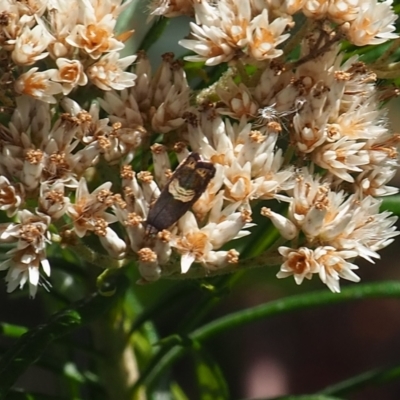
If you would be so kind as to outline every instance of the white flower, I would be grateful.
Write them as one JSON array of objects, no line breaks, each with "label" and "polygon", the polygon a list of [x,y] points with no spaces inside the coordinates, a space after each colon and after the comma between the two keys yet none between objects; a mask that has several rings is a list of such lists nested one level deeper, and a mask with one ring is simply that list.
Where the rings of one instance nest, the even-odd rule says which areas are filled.
[{"label": "white flower", "polygon": [[6,211],[8,217],[13,216],[18,210],[18,209],[22,204],[24,200],[24,194],[25,196],[23,185],[19,184],[21,183],[11,184],[10,181],[4,176],[0,176],[0,210]]},{"label": "white flower", "polygon": [[340,293],[339,279],[341,278],[358,283],[361,279],[352,271],[358,269],[358,266],[345,260],[354,258],[358,255],[357,251],[351,250],[343,250],[339,251],[332,247],[327,246],[325,247],[319,247],[314,250],[314,259],[319,265],[319,274],[321,281],[327,285],[332,292]]},{"label": "white flower", "polygon": [[270,24],[269,19],[268,10],[265,8],[260,15],[257,16],[252,20],[250,25],[247,29],[247,37],[248,45],[247,54],[256,60],[263,60],[276,58],[283,54],[283,50],[276,48],[277,46],[290,37],[290,34],[282,34],[291,20],[284,17],[275,18]]},{"label": "white flower", "polygon": [[35,67],[27,72],[19,76],[14,85],[16,92],[21,94],[25,94],[48,103],[53,104],[57,102],[53,95],[62,93],[62,86],[58,83],[54,82],[51,80],[54,76],[57,70],[52,69],[41,72],[37,72],[39,68]]},{"label": "white flower", "polygon": [[280,268],[280,270],[277,275],[278,278],[285,278],[293,275],[296,282],[299,286],[305,278],[309,280],[312,278],[312,274],[319,272],[319,266],[314,257],[313,251],[305,247],[302,247],[298,249],[294,249],[287,247],[282,246],[278,248],[279,253],[283,256],[284,261]]},{"label": "white flower", "polygon": [[222,101],[228,106],[226,110],[221,108],[220,112],[235,118],[239,119],[243,116],[255,116],[259,107],[258,103],[253,99],[249,89],[245,85],[241,83],[238,85],[231,79],[227,80],[224,80],[223,85],[221,84],[217,86],[216,91]]},{"label": "white flower", "polygon": [[136,56],[130,56],[119,59],[119,53],[113,52],[104,56],[98,61],[89,67],[86,72],[90,80],[99,88],[107,91],[112,89],[119,90],[134,86],[136,77],[138,77],[132,73],[123,71],[135,60]]},{"label": "white flower", "polygon": [[368,152],[362,147],[366,146],[364,142],[358,142],[350,140],[346,137],[344,137],[335,142],[326,144],[314,150],[312,154],[312,158],[315,163],[323,168],[324,168],[345,181],[354,182],[354,179],[349,172],[359,172],[363,170],[359,167],[370,163]]},{"label": "white flower", "polygon": [[328,11],[328,6],[329,8],[330,1],[320,0],[306,0],[303,5],[302,10],[303,12],[307,17],[317,19],[321,19],[325,17]]},{"label": "white flower", "polygon": [[195,39],[183,39],[179,41],[179,44],[184,47],[197,53],[199,55],[185,57],[186,60],[191,61],[204,61],[206,65],[211,66],[230,61],[235,56],[235,49],[227,42],[228,40],[227,34],[219,28],[214,26],[209,27],[205,25],[201,26],[201,27],[191,22],[190,24],[192,31],[192,37]]},{"label": "white flower", "polygon": [[233,202],[237,202],[238,201],[245,205],[249,203],[248,202],[257,188],[253,183],[251,179],[251,162],[246,162],[242,167],[235,158],[231,166],[226,166],[224,174],[225,176],[224,182],[226,189],[226,197]]},{"label": "white flower", "polygon": [[299,150],[304,153],[310,153],[315,150],[318,146],[325,142],[327,135],[326,131],[323,126],[319,126],[315,121],[307,122],[301,121],[302,117],[298,114],[293,119],[294,130],[295,128],[294,140]]},{"label": "white flower", "polygon": [[373,263],[372,258],[379,258],[377,251],[389,245],[398,234],[394,225],[397,219],[388,212],[379,213],[379,208],[381,201],[368,196],[361,200],[357,199],[355,195],[346,196],[344,192],[335,192],[329,188],[328,182],[321,183],[319,179],[313,179],[304,169],[303,176],[298,177],[290,204],[287,218],[297,226],[304,233],[307,243],[313,246],[317,243],[326,246],[331,246],[338,251],[347,250],[353,250],[360,256]]},{"label": "white flower", "polygon": [[[387,123],[384,118],[384,110],[379,109],[379,105],[374,101],[366,101],[359,97],[354,99],[348,110],[339,114],[332,125],[329,126],[338,132],[339,137],[347,137],[351,140],[358,140],[362,139],[366,140],[371,139],[376,139],[388,132]],[[328,140],[332,141],[337,140],[330,136]]]},{"label": "white flower", "polygon": [[38,24],[31,30],[29,26],[25,26],[22,31],[17,37],[15,42],[14,49],[11,55],[13,60],[16,64],[25,66],[34,64],[37,61],[44,58],[49,54],[45,51],[50,42],[54,39],[42,24]]},{"label": "white flower", "polygon": [[6,253],[9,258],[0,264],[0,270],[8,270],[6,278],[8,292],[12,292],[18,285],[21,289],[28,281],[30,296],[34,297],[36,293],[40,275],[40,266],[48,277],[50,274],[50,265],[46,258],[46,243],[50,242],[49,237],[48,226],[50,223],[50,217],[39,213],[34,214],[27,210],[23,210],[16,213],[20,223],[11,223],[0,233],[0,241],[6,242],[15,241],[17,246]]},{"label": "white flower", "polygon": [[[215,251],[229,241],[249,234],[249,232],[241,229],[246,226],[246,220],[240,212],[233,213],[220,222],[210,222],[202,228],[198,227],[196,220],[191,212],[187,212],[178,222],[179,232],[179,236],[171,241],[171,246],[177,250],[181,255],[181,272],[186,274],[193,262],[201,263],[207,269],[210,262],[212,268],[222,268],[228,263],[227,252],[221,252]],[[216,209],[220,207],[218,203],[214,208],[214,214]]]},{"label": "white flower", "polygon": [[89,193],[85,179],[81,177],[75,196],[75,202],[67,207],[67,214],[72,218],[75,232],[79,238],[86,235],[88,231],[93,231],[100,236],[103,235],[109,223],[113,223],[117,220],[116,216],[106,212],[105,210],[113,205],[115,201],[109,189],[111,188],[111,182],[107,182],[98,187],[91,193]]},{"label": "white flower", "polygon": [[51,185],[47,182],[43,182],[40,187],[39,204],[39,208],[41,212],[50,216],[54,220],[62,217],[65,213],[70,202],[69,198],[64,195],[64,185],[61,181],[57,181]]},{"label": "white flower", "polygon": [[284,261],[277,275],[278,278],[285,278],[293,275],[295,280],[298,285],[302,283],[304,279],[311,279],[313,274],[318,274],[322,282],[327,285],[332,292],[340,293],[339,279],[341,278],[355,282],[357,282],[361,279],[352,271],[359,267],[347,261],[347,259],[351,259],[357,256],[357,251],[346,250],[338,251],[333,247],[319,247],[314,250],[304,247],[297,249],[281,246],[278,250],[283,257]]},{"label": "white flower", "polygon": [[355,191],[360,198],[364,197],[368,195],[375,197],[386,196],[397,194],[400,188],[384,185],[393,179],[397,172],[395,168],[389,167],[380,167],[376,166],[374,170],[368,170],[364,171],[358,175],[354,183],[355,187]]},{"label": "white flower", "polygon": [[394,241],[394,237],[400,235],[396,230],[395,222],[398,218],[388,211],[380,212],[381,200],[369,196],[358,202],[353,203],[351,209],[349,210],[350,216],[347,224],[343,224],[340,232],[336,233],[331,237],[327,237],[334,247],[341,249],[349,249],[356,250],[359,256],[364,258],[370,262],[373,262],[372,258],[381,258],[377,252],[387,246]]},{"label": "white flower", "polygon": [[356,18],[350,22],[349,28],[346,31],[348,39],[354,44],[358,46],[381,44],[389,40],[398,38],[398,35],[394,32],[396,28],[394,23],[398,19],[391,6],[393,0],[387,0],[383,2],[378,2],[374,0],[360,0],[360,10]]},{"label": "white flower", "polygon": [[[80,24],[76,25],[65,39],[67,43],[83,50],[93,59],[98,59],[103,53],[116,52],[124,48],[124,44],[115,38],[113,32],[116,21],[111,14],[106,14],[99,22],[89,16],[85,20],[85,24]],[[83,12],[89,13],[85,7]]]},{"label": "white flower", "polygon": [[0,10],[2,21],[0,28],[1,35],[0,42],[3,49],[7,51],[13,51],[17,39],[25,27],[32,28],[36,22],[34,15],[29,15],[23,10],[22,3],[11,0],[3,0],[0,4]]},{"label": "white flower", "polygon": [[64,57],[72,58],[75,48],[66,41],[66,39],[72,30],[78,23],[81,13],[80,14],[79,0],[70,0],[67,2],[64,0],[49,0],[47,18],[50,30],[55,39],[53,42],[48,45],[48,50],[53,58],[56,60],[59,58]]},{"label": "white flower", "polygon": [[63,87],[63,94],[66,95],[72,91],[76,86],[83,86],[87,84],[88,79],[83,70],[83,66],[79,60],[71,60],[64,58],[57,58],[56,63],[58,67],[58,73],[53,77],[53,81],[61,83]]},{"label": "white flower", "polygon": [[86,13],[92,17],[90,18],[95,18],[98,20],[100,20],[106,16],[111,15],[116,18],[124,11],[128,8],[132,0],[122,1],[124,0],[82,0],[85,8]]},{"label": "white flower", "polygon": [[[274,15],[293,15],[303,7],[306,0],[266,0],[268,7]],[[264,1],[254,1],[250,1],[254,12],[260,13],[265,7]]]},{"label": "white flower", "polygon": [[341,24],[355,19],[360,11],[360,0],[330,0],[328,7],[328,17],[337,24]]},{"label": "white flower", "polygon": [[397,168],[399,164],[398,161],[398,146],[400,139],[400,134],[395,134],[385,133],[375,139],[368,140],[365,145],[365,149],[368,153],[370,160],[369,165],[365,166],[365,169],[375,168],[376,166],[383,167]]}]

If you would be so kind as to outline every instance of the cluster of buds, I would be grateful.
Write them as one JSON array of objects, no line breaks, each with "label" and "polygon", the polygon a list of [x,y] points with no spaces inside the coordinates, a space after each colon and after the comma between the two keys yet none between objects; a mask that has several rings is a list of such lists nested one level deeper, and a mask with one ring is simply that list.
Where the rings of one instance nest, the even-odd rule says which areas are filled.
[{"label": "cluster of buds", "polygon": [[[390,132],[376,84],[377,75],[355,56],[346,60],[339,49],[343,37],[356,46],[379,44],[396,38],[391,1],[336,1],[209,0],[153,1],[149,12],[154,16],[172,17],[183,14],[194,16],[189,37],[179,43],[196,54],[186,58],[210,66],[226,63],[225,73],[209,87],[194,93],[186,78],[183,62],[166,52],[155,74],[144,52],[121,59],[118,54],[132,30],[116,36],[114,30],[117,17],[131,3],[118,0],[31,0],[27,2],[0,0],[0,65],[5,83],[1,95],[14,109],[0,129],[0,208],[10,221],[0,224],[0,242],[12,246],[0,268],[7,271],[8,292],[28,282],[31,297],[36,293],[42,271],[49,277],[51,270],[46,254],[47,247],[65,246],[85,257],[89,235],[97,237],[99,256],[119,261],[117,265],[135,261],[144,283],[164,277],[196,277],[231,272],[247,266],[272,263],[281,265],[278,278],[293,276],[298,284],[316,274],[333,292],[340,292],[339,278],[358,282],[356,258],[361,257],[371,262],[397,235],[392,214],[380,211],[380,197],[395,194],[399,189],[387,185],[397,170],[397,147],[400,137]],[[281,234],[278,243],[253,260],[241,260],[233,240],[253,234],[255,204]],[[64,95],[80,91],[87,100],[94,85],[98,91],[89,108]],[[277,202],[288,206],[284,216],[276,211]],[[123,72],[135,59],[134,72]]]}]

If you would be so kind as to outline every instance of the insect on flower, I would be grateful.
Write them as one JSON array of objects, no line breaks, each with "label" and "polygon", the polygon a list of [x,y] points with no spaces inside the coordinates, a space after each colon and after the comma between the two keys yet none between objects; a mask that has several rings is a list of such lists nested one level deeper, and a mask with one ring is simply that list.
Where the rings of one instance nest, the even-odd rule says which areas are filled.
[{"label": "insect on flower", "polygon": [[147,226],[146,230],[148,235],[168,228],[181,218],[199,198],[206,189],[210,181],[214,176],[216,171],[213,164],[206,161],[202,161],[198,153],[192,152],[176,169],[171,177],[168,181],[154,205],[150,210],[147,219]]},{"label": "insect on flower", "polygon": [[271,122],[277,122],[281,123],[282,119],[298,112],[302,108],[306,101],[306,100],[302,98],[297,98],[293,108],[289,110],[285,111],[279,111],[275,109],[276,103],[272,104],[273,105],[263,107],[258,109],[258,113],[257,117],[255,121],[255,126],[262,126],[267,124]]}]

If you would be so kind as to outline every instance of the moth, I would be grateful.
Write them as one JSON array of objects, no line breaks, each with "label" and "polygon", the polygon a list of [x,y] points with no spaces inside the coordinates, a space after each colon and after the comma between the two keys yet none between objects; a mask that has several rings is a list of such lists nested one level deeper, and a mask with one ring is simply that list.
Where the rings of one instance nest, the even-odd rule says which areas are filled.
[{"label": "moth", "polygon": [[192,152],[187,158],[180,163],[162,190],[159,196],[150,210],[147,219],[147,225],[146,229],[148,233],[154,233],[170,227],[182,217],[199,198],[206,189],[211,179],[214,177],[216,170],[214,166],[211,162],[203,161],[198,153]]}]

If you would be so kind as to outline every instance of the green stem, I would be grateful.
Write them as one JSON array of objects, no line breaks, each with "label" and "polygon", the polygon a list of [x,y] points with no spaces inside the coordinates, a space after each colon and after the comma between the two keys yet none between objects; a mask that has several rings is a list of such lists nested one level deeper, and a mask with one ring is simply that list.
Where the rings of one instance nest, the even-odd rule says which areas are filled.
[{"label": "green stem", "polygon": [[[126,295],[119,298],[110,308],[91,324],[92,336],[95,350],[103,356],[96,359],[99,377],[107,393],[107,399],[112,400],[145,400],[143,391],[139,391],[133,399],[130,393],[130,388],[138,379],[139,375],[137,362],[133,344],[134,337],[129,338],[130,334],[129,330],[131,322],[129,317],[125,311]],[[105,293],[106,296],[113,296],[116,289],[114,281],[119,279],[122,271],[121,269],[109,269],[97,278],[97,287],[100,293]]]},{"label": "green stem", "polygon": [[[99,374],[108,395],[108,400],[133,400],[129,389],[138,379],[138,369],[135,355],[132,344],[127,339],[127,333],[124,324],[122,313],[117,310],[113,310],[100,319],[94,322],[92,326],[92,331],[95,345],[97,350],[101,352],[103,356],[99,361],[98,366]],[[134,399],[145,399],[144,393],[140,392]]]}]

